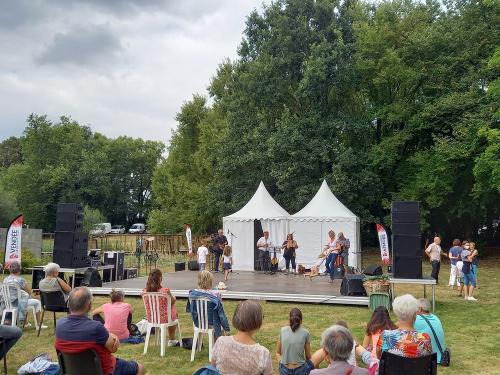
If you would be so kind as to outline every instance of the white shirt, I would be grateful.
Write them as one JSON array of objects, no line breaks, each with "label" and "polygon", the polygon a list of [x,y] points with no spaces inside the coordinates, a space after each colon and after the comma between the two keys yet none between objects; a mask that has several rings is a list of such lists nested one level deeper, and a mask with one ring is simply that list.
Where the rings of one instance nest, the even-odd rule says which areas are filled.
[{"label": "white shirt", "polygon": [[231,263],[231,259],[232,257],[231,255],[227,256],[223,255],[223,263]]},{"label": "white shirt", "polygon": [[[264,236],[258,240],[257,245],[260,251],[261,250],[271,250],[270,247],[274,246],[273,245],[269,237],[267,240]],[[267,241],[267,249],[266,249],[265,245]]]},{"label": "white shirt", "polygon": [[206,257],[208,253],[208,248],[203,246],[200,246],[197,251],[198,257],[198,263],[206,263]]}]

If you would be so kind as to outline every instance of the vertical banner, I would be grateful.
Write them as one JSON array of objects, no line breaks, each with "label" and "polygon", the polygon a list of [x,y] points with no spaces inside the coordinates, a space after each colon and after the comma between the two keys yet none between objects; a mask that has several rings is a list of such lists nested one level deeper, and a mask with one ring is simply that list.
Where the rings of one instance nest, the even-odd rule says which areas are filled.
[{"label": "vertical banner", "polygon": [[8,269],[11,263],[15,260],[21,262],[21,246],[23,219],[24,219],[23,215],[19,215],[12,221],[8,228],[5,246],[5,250],[4,269]]},{"label": "vertical banner", "polygon": [[387,264],[391,264],[390,263],[389,249],[388,238],[385,228],[381,225],[377,223],[376,227],[378,234],[379,241],[381,254],[382,262],[387,265]]},{"label": "vertical banner", "polygon": [[192,249],[192,237],[190,224],[186,224],[188,223],[184,224],[185,229],[185,233],[187,241],[188,246],[189,256],[191,256],[193,252]]}]

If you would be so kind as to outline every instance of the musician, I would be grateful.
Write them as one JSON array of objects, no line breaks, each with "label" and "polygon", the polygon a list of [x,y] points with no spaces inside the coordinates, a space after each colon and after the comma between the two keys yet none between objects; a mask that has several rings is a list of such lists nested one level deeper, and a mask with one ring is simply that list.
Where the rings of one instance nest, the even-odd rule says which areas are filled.
[{"label": "musician", "polygon": [[343,232],[339,232],[337,241],[339,246],[340,246],[340,257],[341,255],[344,259],[344,263],[347,267],[346,257],[348,260],[348,251],[350,247],[350,243],[349,239],[344,236]]},{"label": "musician", "polygon": [[224,247],[228,244],[227,238],[226,237],[223,232],[223,229],[219,228],[217,235],[214,237],[213,241],[212,252],[214,255],[214,272],[217,273],[219,272],[219,268],[220,258],[222,256]]},{"label": "musician", "polygon": [[296,254],[295,252],[297,248],[298,250],[298,246],[297,242],[293,239],[293,234],[288,234],[287,239],[283,242],[282,246],[282,250],[284,250],[283,255],[283,256],[285,258],[286,270],[287,275],[289,273],[289,269],[290,263],[291,261],[292,267],[292,273],[296,273],[296,264],[295,260],[296,258]]},{"label": "musician", "polygon": [[260,238],[257,242],[257,246],[259,251],[259,265],[261,271],[270,271],[270,250],[273,246],[269,238],[269,231],[263,231],[264,236]]},{"label": "musician", "polygon": [[331,274],[331,270],[330,266],[333,256],[333,251],[335,247],[336,238],[336,234],[333,230],[329,230],[328,235],[329,239],[327,245],[325,246],[324,253],[326,258],[325,265],[326,270],[325,272],[325,276],[326,274],[330,275]]},{"label": "musician", "polygon": [[328,234],[329,238],[329,242],[326,250],[328,253],[326,263],[327,271],[330,275],[329,283],[333,283],[334,277],[335,262],[341,251],[341,246],[339,242],[335,238],[335,232],[331,229]]}]

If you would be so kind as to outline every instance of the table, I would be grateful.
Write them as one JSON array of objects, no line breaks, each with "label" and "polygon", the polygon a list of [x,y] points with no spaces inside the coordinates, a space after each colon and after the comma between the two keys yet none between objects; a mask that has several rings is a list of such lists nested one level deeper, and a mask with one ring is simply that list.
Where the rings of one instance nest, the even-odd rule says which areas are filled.
[{"label": "table", "polygon": [[[83,267],[79,268],[60,268],[60,272],[63,273],[68,273],[73,274],[71,286],[73,290],[75,286],[75,275],[78,274],[84,274],[89,267]],[[113,269],[116,267],[113,265],[103,265],[96,267],[91,267],[97,269],[97,271],[100,271],[109,269]],[[31,268],[28,268],[33,271],[36,270],[43,270],[45,266],[35,266]]]},{"label": "table", "polygon": [[389,278],[389,280],[391,291],[392,298],[393,300],[395,295],[394,290],[394,284],[409,284],[424,285],[424,299],[426,296],[426,288],[429,284],[432,288],[432,306],[433,312],[435,309],[435,294],[436,280],[432,278],[412,279],[393,278]]}]

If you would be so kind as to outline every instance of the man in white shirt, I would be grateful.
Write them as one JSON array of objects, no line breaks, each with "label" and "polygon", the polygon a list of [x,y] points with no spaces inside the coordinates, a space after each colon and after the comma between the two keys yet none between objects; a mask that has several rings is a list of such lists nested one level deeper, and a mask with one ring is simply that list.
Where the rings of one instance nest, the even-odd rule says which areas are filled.
[{"label": "man in white shirt", "polygon": [[443,252],[440,245],[441,241],[440,236],[435,236],[433,243],[429,245],[425,251],[429,258],[432,266],[431,277],[435,279],[437,284],[438,278],[440,267],[441,256]]},{"label": "man in white shirt", "polygon": [[273,245],[269,238],[269,231],[264,231],[264,236],[260,238],[257,242],[257,246],[259,250],[259,266],[261,271],[266,271],[266,272],[270,270],[270,251]]}]

